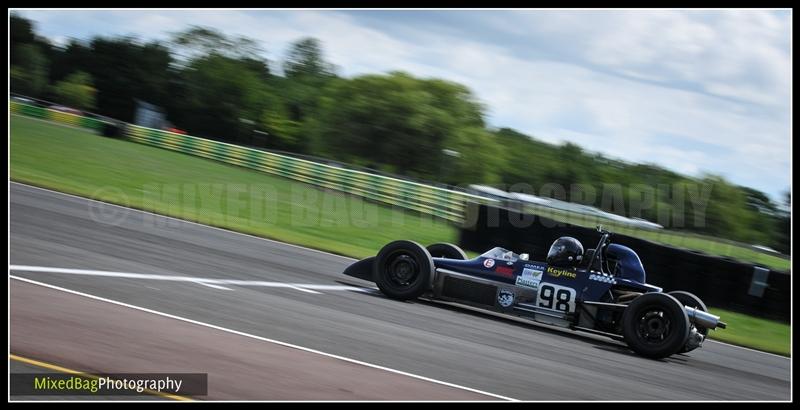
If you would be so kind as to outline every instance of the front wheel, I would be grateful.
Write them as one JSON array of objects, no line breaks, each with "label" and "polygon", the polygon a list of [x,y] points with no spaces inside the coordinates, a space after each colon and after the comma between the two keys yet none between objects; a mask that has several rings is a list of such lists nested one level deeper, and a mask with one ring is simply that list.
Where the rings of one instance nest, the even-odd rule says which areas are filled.
[{"label": "front wheel", "polygon": [[624,311],[622,321],[622,332],[625,341],[631,349],[642,356],[657,359],[669,356],[680,351],[686,343],[690,333],[690,323],[682,304],[674,297],[664,293],[646,293],[633,300]]},{"label": "front wheel", "polygon": [[[667,293],[676,299],[683,305],[707,312],[707,307],[701,299],[692,293],[684,291],[673,291]],[[704,327],[691,324],[690,331],[694,330],[698,333],[703,336],[703,340],[708,336],[709,329]],[[694,350],[699,346],[699,342],[695,343],[689,343],[692,341],[688,341],[679,352],[684,353]]]},{"label": "front wheel", "polygon": [[375,259],[373,267],[374,280],[381,292],[391,298],[401,300],[415,299],[432,288],[435,268],[430,253],[421,245],[412,241],[400,240],[389,243],[381,249]]}]

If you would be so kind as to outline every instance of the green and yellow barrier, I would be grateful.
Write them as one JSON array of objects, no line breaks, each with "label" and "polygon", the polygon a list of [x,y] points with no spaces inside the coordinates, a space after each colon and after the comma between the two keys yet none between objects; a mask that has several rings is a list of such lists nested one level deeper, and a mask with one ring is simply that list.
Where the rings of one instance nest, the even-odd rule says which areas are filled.
[{"label": "green and yellow barrier", "polygon": [[464,207],[467,199],[480,200],[481,198],[472,195],[399,179],[329,165],[201,138],[133,125],[127,125],[127,135],[129,139],[141,143],[257,170],[325,188],[345,192],[390,205],[402,207],[456,222],[461,222],[464,217]]},{"label": "green and yellow barrier", "polygon": [[[348,193],[393,206],[409,209],[455,222],[463,222],[466,199],[483,202],[484,198],[464,193],[413,182],[325,164],[202,138],[128,124],[126,128],[126,137],[131,141],[253,169],[321,187]],[[17,114],[95,130],[101,129],[105,122],[95,119],[15,102],[11,102],[11,112]]]},{"label": "green and yellow barrier", "polygon": [[51,121],[73,126],[99,131],[106,123],[100,120],[92,118],[40,107],[25,104],[14,101],[10,101],[10,109],[12,113]]}]

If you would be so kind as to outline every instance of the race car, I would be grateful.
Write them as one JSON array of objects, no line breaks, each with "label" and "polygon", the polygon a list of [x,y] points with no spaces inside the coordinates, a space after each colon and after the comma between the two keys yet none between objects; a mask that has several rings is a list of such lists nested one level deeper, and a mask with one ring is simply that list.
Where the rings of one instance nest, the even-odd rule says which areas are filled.
[{"label": "race car", "polygon": [[642,356],[658,359],[700,348],[710,330],[727,327],[719,317],[709,313],[701,299],[686,291],[663,292],[662,288],[646,283],[646,274],[640,258],[631,248],[611,242],[611,233],[598,227],[601,237],[596,247],[585,251],[581,243],[573,237],[559,237],[550,248],[545,261],[531,261],[528,254],[518,254],[500,247],[496,247],[470,260],[464,251],[452,244],[440,243],[425,247],[413,241],[399,240],[385,245],[376,256],[361,260],[347,267],[343,274],[374,282],[383,294],[392,299],[407,300],[418,298],[454,302],[522,317],[538,322],[606,336],[623,341],[634,351]]}]

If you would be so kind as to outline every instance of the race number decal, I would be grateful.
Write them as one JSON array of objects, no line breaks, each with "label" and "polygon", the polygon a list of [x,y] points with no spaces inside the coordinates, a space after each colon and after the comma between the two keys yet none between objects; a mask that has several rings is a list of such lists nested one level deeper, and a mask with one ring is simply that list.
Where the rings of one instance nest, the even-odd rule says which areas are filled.
[{"label": "race number decal", "polygon": [[540,283],[538,291],[537,303],[537,307],[553,310],[565,313],[570,313],[575,311],[575,297],[576,293],[573,288],[561,286],[549,283]]}]

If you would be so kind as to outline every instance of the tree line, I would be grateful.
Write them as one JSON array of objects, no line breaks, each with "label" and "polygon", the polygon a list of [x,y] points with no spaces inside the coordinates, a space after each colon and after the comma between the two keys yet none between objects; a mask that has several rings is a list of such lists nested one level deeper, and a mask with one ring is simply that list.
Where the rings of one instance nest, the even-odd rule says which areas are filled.
[{"label": "tree line", "polygon": [[[437,78],[419,78],[404,72],[361,75],[349,79],[338,74],[336,66],[325,60],[320,40],[305,37],[294,42],[280,63],[267,60],[259,42],[245,37],[229,36],[210,28],[194,26],[170,35],[169,40],[144,42],[134,37],[96,37],[86,40],[71,39],[66,45],[56,45],[36,34],[34,22],[12,13],[10,20],[10,91],[62,104],[132,123],[137,99],[163,108],[171,124],[193,135],[230,142],[323,157],[384,172],[452,185],[487,184],[534,187],[532,192],[594,206],[629,217],[633,207],[619,207],[617,202],[602,203],[597,196],[577,195],[567,187],[581,185],[601,192],[610,185],[621,187],[623,203],[633,203],[641,193],[637,187],[689,187],[688,192],[708,192],[703,223],[691,223],[699,210],[677,204],[669,191],[657,190],[651,204],[634,215],[656,222],[664,208],[690,222],[677,228],[774,248],[789,253],[789,192],[778,205],[760,191],[736,185],[717,175],[685,176],[652,164],[634,164],[586,151],[574,144],[552,145],[509,128],[494,129],[486,124],[486,108],[465,85]],[[566,187],[563,193],[535,191],[550,184]]]}]

